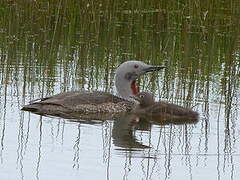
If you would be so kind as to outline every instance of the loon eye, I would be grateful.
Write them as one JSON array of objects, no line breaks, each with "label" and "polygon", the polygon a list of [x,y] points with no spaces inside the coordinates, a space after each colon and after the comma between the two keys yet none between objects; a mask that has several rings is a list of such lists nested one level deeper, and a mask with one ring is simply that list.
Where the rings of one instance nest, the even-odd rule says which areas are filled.
[{"label": "loon eye", "polygon": [[136,69],[140,66],[136,64],[134,66],[135,70]]},{"label": "loon eye", "polygon": [[144,95],[140,94],[139,96],[140,98],[144,98]]}]

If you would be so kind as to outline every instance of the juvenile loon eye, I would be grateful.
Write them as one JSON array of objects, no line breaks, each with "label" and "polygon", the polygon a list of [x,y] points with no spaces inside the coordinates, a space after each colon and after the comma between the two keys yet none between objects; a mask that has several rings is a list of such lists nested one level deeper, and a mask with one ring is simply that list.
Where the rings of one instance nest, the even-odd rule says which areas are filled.
[{"label": "juvenile loon eye", "polygon": [[135,70],[136,69],[139,67],[136,63],[134,66]]},{"label": "juvenile loon eye", "polygon": [[140,98],[144,98],[144,95],[140,94],[139,96]]}]

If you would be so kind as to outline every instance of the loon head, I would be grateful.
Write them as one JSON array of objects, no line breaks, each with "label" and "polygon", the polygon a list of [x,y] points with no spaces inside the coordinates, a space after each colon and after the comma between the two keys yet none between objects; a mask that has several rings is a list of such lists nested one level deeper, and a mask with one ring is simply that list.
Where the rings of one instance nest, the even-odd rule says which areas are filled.
[{"label": "loon head", "polygon": [[146,64],[140,61],[127,61],[123,63],[117,68],[115,78],[115,84],[117,91],[118,95],[123,98],[129,100],[131,100],[130,96],[136,95],[139,91],[137,86],[136,85],[136,79],[140,77],[142,75],[148,72],[157,71],[161,70],[162,69],[166,67],[162,66],[155,66]]},{"label": "loon head", "polygon": [[138,102],[141,107],[147,107],[153,105],[155,102],[154,98],[150,93],[146,92],[140,92],[135,95],[130,97],[132,98]]}]

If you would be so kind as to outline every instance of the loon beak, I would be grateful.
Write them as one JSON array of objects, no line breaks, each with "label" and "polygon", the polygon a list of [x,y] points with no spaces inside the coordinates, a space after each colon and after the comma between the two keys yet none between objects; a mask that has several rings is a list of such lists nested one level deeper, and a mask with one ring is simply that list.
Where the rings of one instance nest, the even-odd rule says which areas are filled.
[{"label": "loon beak", "polygon": [[144,73],[149,72],[158,71],[163,69],[167,67],[164,66],[150,66],[148,67],[144,69],[143,68]]}]

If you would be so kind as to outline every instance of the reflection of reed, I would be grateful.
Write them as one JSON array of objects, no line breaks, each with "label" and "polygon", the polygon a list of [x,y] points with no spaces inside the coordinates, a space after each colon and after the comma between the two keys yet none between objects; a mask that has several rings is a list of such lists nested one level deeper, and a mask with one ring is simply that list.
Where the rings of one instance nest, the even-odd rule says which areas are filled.
[{"label": "reflection of reed", "polygon": [[[225,89],[223,91],[225,100],[225,124],[224,135],[225,133],[224,140],[224,149],[223,147],[224,154],[223,167],[224,171],[226,166],[225,162],[230,162],[233,170],[234,169],[234,160],[233,155],[236,143],[236,125],[237,117],[239,116],[237,111],[238,105],[234,106],[233,104],[237,104],[237,91],[239,82],[239,78],[237,77],[240,73],[240,69],[237,65],[235,61],[232,59],[230,59],[230,63],[226,67],[225,71],[227,75],[223,82],[224,86]],[[231,174],[231,177],[233,177],[234,172],[232,170]]]},{"label": "reflection of reed", "polygon": [[81,132],[80,126],[81,126],[79,122],[78,127],[78,132],[77,137],[75,141],[75,143],[73,147],[74,151],[73,164],[73,168],[79,169],[80,152],[80,142],[81,136],[80,138]]},{"label": "reflection of reed", "polygon": [[111,136],[112,127],[112,123],[111,123],[107,121],[105,121],[103,125],[102,137],[103,141],[103,162],[107,163],[106,164],[106,179],[109,180],[110,178],[110,168],[111,154],[112,134]]},{"label": "reflection of reed", "polygon": [[21,179],[25,179],[22,177],[24,177],[23,172],[23,164],[24,148],[24,143],[25,145],[24,140],[25,142],[24,137],[24,114],[22,113],[21,112],[19,124],[18,136],[18,140],[17,155],[17,160],[16,164],[18,165],[18,163],[20,167]]},{"label": "reflection of reed", "polygon": [[103,148],[103,162],[107,162],[109,158],[109,149],[111,142],[111,129],[112,123],[108,122],[110,121],[105,121],[103,124],[102,128],[102,132]]},{"label": "reflection of reed", "polygon": [[[5,97],[4,95],[4,99],[3,103],[1,100],[0,103],[1,107],[0,108],[2,113],[1,124],[2,124],[1,127],[1,135],[0,150],[0,154],[1,162],[3,162],[3,158],[4,142],[5,133],[6,125],[6,110],[7,112],[6,106],[7,100],[6,102],[7,96],[6,97],[7,93],[7,85],[5,85],[4,93]],[[0,90],[2,91],[1,87],[0,85]]]},{"label": "reflection of reed", "polygon": [[39,135],[38,148],[38,152],[36,166],[36,179],[38,180],[40,179],[39,175],[40,171],[39,168],[40,170],[40,166],[42,154],[42,116],[40,116],[39,123]]},{"label": "reflection of reed", "polygon": [[[124,176],[125,180],[131,170],[135,166],[130,162],[135,162],[134,158],[138,157],[141,164],[141,169],[144,179],[152,179],[156,176],[156,172],[161,173],[161,177],[165,177],[165,179],[171,178],[173,170],[172,166],[176,166],[175,163],[174,158],[178,157],[182,157],[184,164],[188,167],[189,175],[192,176],[192,169],[194,165],[192,164],[191,143],[190,138],[192,133],[191,130],[191,126],[183,125],[181,129],[175,125],[171,125],[167,127],[160,127],[158,133],[159,137],[157,142],[150,142],[154,139],[152,136],[151,130],[148,132],[149,144],[153,148],[149,149],[150,148],[146,149],[140,153],[141,152],[132,151],[130,150],[126,153],[124,153],[126,158],[124,168],[125,173]],[[182,146],[176,154],[176,142],[180,141],[178,146]],[[156,135],[156,131],[154,134]]]}]

